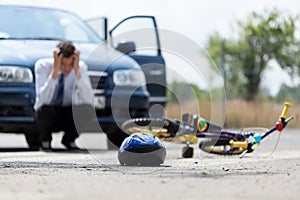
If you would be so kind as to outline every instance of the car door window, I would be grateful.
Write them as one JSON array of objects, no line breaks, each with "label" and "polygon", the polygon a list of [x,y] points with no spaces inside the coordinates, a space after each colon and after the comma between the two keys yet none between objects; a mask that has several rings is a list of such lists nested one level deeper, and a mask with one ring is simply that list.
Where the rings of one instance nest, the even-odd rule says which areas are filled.
[{"label": "car door window", "polygon": [[154,26],[152,18],[136,18],[133,20],[123,21],[121,25],[122,26],[117,26],[112,30],[111,34],[112,46],[115,48],[117,48],[119,44],[126,42],[134,42],[136,51],[131,52],[131,54],[140,55],[142,55],[157,56],[158,52],[158,46],[157,41],[156,30],[153,28]]},{"label": "car door window", "polygon": [[98,36],[104,40],[107,40],[107,18],[105,17],[96,17],[94,18],[86,19],[85,21],[87,24],[88,25],[93,29]]}]

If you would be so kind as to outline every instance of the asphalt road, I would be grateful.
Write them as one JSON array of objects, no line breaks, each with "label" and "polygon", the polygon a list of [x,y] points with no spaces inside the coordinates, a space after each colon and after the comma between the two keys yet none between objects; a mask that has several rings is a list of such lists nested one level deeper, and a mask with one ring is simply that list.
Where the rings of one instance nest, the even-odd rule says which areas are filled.
[{"label": "asphalt road", "polygon": [[181,158],[181,149],[183,145],[166,143],[167,151],[167,157],[164,164],[159,167],[128,167],[119,165],[117,157],[117,151],[107,150],[105,134],[84,134],[76,141],[78,145],[88,150],[73,153],[65,151],[60,143],[61,134],[55,134],[53,144],[55,152],[27,151],[25,139],[22,135],[0,134],[0,199],[7,200],[13,199],[32,200],[55,199],[59,200],[68,199],[76,200],[83,199],[152,199],[182,199],[186,200],[195,199],[299,199],[300,193],[300,131],[295,129],[288,129],[283,133],[278,147],[274,154],[266,158],[260,157],[271,151],[273,144],[265,144],[266,148],[255,154],[249,154],[240,160],[237,156],[219,156],[205,153],[196,148],[194,158],[186,159]]}]

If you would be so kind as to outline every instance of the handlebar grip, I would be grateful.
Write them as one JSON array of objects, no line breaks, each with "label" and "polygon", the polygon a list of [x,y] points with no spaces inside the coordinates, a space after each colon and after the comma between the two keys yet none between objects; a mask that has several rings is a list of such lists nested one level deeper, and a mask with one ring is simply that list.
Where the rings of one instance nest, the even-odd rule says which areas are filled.
[{"label": "handlebar grip", "polygon": [[231,139],[229,143],[231,146],[231,148],[235,148],[240,147],[244,149],[247,149],[248,148],[248,144],[247,141],[240,142],[236,142],[232,140]]},{"label": "handlebar grip", "polygon": [[292,105],[288,102],[285,102],[284,105],[284,107],[280,116],[278,117],[285,119],[286,119],[287,114],[288,110],[291,106]]}]

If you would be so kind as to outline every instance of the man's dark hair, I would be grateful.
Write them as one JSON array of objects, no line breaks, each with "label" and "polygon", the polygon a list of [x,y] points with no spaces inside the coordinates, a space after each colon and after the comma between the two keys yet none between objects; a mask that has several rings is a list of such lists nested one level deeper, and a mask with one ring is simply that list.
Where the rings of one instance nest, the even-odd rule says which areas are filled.
[{"label": "man's dark hair", "polygon": [[71,43],[73,42],[67,41],[60,41],[58,45],[57,46],[59,49],[60,50],[59,55],[61,54],[64,56],[62,57],[67,57],[67,58],[73,55],[75,50],[75,48],[73,44]]}]

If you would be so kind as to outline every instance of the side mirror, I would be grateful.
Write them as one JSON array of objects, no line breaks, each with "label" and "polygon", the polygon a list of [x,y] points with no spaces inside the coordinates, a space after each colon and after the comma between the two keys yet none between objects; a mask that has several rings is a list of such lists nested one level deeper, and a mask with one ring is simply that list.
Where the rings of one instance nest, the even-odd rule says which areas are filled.
[{"label": "side mirror", "polygon": [[136,47],[134,42],[132,41],[128,41],[130,42],[119,43],[116,48],[116,50],[117,50],[126,54],[136,51]]}]

